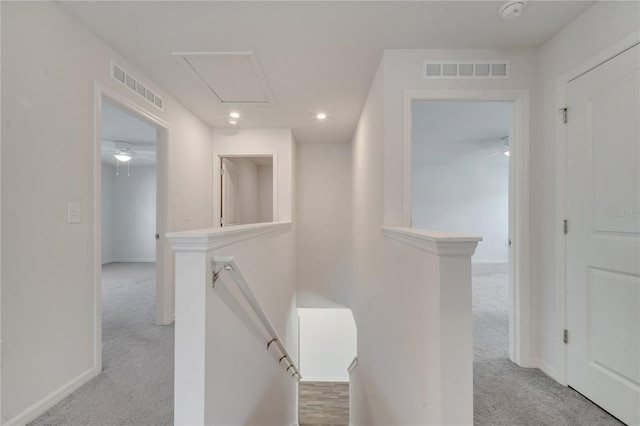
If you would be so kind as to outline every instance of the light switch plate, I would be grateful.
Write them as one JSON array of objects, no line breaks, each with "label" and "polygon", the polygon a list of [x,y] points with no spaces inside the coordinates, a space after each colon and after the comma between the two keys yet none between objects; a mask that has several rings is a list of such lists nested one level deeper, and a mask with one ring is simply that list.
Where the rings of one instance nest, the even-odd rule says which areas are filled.
[{"label": "light switch plate", "polygon": [[68,203],[68,223],[70,224],[77,223],[81,223],[81,205],[78,203]]}]

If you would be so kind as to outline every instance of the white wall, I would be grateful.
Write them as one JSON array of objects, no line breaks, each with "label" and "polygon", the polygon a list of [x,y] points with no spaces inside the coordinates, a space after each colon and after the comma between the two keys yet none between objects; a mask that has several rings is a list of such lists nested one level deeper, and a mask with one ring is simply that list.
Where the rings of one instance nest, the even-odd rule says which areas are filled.
[{"label": "white wall", "polygon": [[387,302],[379,298],[378,286],[383,270],[381,262],[383,258],[383,242],[380,228],[383,224],[384,194],[384,143],[384,65],[382,61],[375,76],[352,141],[352,254],[353,264],[352,287],[352,309],[358,332],[357,345],[359,364],[351,375],[350,394],[350,424],[357,425],[394,424],[388,421],[388,408],[380,395],[385,385],[387,367],[384,362],[386,357],[379,354],[378,349],[385,347],[379,335],[396,332],[385,328],[377,329],[378,308]]},{"label": "white wall", "polygon": [[563,344],[558,333],[557,292],[556,271],[557,266],[556,235],[562,231],[556,217],[557,208],[555,195],[557,187],[556,166],[556,147],[559,142],[556,138],[555,131],[558,118],[557,111],[560,106],[556,104],[556,81],[565,73],[587,61],[640,27],[640,2],[598,2],[539,49],[539,94],[539,102],[532,114],[531,139],[536,142],[531,144],[531,230],[532,314],[531,321],[534,340],[532,356],[538,359],[538,363],[549,375],[556,376],[562,359],[560,349]]},{"label": "white wall", "polygon": [[[274,189],[277,194],[277,216],[273,218],[273,222],[282,221],[291,221],[293,217],[293,194],[294,168],[293,161],[295,153],[295,143],[290,129],[213,129],[212,134],[213,149],[215,161],[219,162],[218,157],[274,155],[274,177],[276,181]],[[219,175],[216,174],[214,185],[215,189],[214,199],[219,200]],[[212,217],[220,217],[219,210],[219,203],[214,203]]]},{"label": "white wall", "polygon": [[258,168],[258,222],[262,223],[267,222],[273,222],[273,166],[260,165]]},{"label": "white wall", "polygon": [[[384,169],[385,179],[385,225],[402,225],[404,215],[403,190],[403,150],[402,146],[404,127],[404,91],[411,89],[535,89],[537,85],[536,77],[537,65],[537,53],[536,49],[506,50],[474,49],[474,50],[458,49],[454,50],[427,49],[423,50],[387,50],[384,55],[385,71],[385,91],[384,100],[385,120],[384,125],[385,147],[385,165]],[[477,60],[480,59],[506,59],[510,61],[510,80],[427,80],[422,78],[422,65],[424,60]],[[537,102],[535,90],[531,90],[531,102]]]},{"label": "white wall", "polygon": [[[50,2],[2,2],[2,111],[3,115],[2,138],[2,333],[3,343],[2,376],[2,421],[26,422],[94,375],[93,246],[92,218],[100,213],[93,210],[93,85],[95,80],[171,124],[169,139],[170,165],[169,175],[170,230],[211,227],[212,192],[211,181],[212,170],[210,128],[203,123],[55,4]],[[158,110],[109,76],[109,62],[113,59],[164,98],[164,111]],[[81,203],[81,224],[67,224],[67,206],[69,202]],[[185,220],[184,209],[191,210],[190,221]]]},{"label": "white wall", "polygon": [[299,341],[300,355],[300,369],[304,381],[350,381],[347,369],[357,353],[357,332],[352,314],[349,309],[298,309],[300,337]]},{"label": "white wall", "polygon": [[299,307],[314,308],[351,307],[351,256],[350,252],[351,240],[351,144],[298,144],[296,157],[297,207],[297,247],[298,253],[297,270],[298,292],[297,298]]},{"label": "white wall", "polygon": [[508,164],[485,163],[481,164],[434,164],[412,165],[412,228],[440,230],[482,236],[483,240],[479,245],[473,258],[474,262],[508,262]]},{"label": "white wall", "polygon": [[155,240],[156,226],[156,166],[132,166],[128,176],[126,166],[121,166],[118,176],[114,166],[103,164],[102,175],[103,182],[102,205],[102,263],[117,262],[154,262],[156,258],[156,244]]}]

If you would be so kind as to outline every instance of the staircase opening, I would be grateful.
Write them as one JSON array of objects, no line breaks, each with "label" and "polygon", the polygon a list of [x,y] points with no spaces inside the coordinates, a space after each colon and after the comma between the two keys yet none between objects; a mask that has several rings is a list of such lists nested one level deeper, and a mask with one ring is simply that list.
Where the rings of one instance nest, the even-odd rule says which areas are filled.
[{"label": "staircase opening", "polygon": [[302,379],[299,384],[299,426],[320,425],[349,425],[349,375],[347,370],[356,355],[357,335],[355,323],[350,309],[306,309],[298,309],[299,319],[299,356]]}]

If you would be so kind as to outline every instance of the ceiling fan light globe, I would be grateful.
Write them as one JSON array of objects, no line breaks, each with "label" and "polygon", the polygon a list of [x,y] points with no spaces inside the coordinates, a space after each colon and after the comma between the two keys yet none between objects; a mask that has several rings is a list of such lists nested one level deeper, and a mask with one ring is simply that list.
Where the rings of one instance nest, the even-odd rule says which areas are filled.
[{"label": "ceiling fan light globe", "polygon": [[124,153],[118,153],[113,156],[119,161],[126,162],[131,160],[131,155]]}]

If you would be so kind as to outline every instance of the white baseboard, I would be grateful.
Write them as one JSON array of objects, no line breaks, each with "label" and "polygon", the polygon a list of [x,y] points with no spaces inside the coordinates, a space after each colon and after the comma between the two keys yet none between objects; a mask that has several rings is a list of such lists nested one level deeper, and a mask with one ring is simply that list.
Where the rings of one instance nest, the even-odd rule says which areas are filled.
[{"label": "white baseboard", "polygon": [[321,378],[315,377],[307,377],[305,376],[299,381],[304,382],[332,382],[347,383],[349,382],[349,378],[342,378],[344,377],[339,378],[333,377],[335,378],[319,377]]},{"label": "white baseboard", "polygon": [[5,423],[5,426],[14,425],[18,425],[20,426],[28,424],[44,413],[60,401],[80,387],[95,377],[94,370],[95,369],[91,368],[70,381],[53,392],[41,400],[34,404],[18,415],[14,417]]},{"label": "white baseboard", "polygon": [[533,368],[537,368],[544,372],[547,375],[559,383],[557,370],[551,366],[547,363],[539,359],[529,359],[529,365]]},{"label": "white baseboard", "polygon": [[508,259],[476,259],[472,257],[472,264],[504,264],[508,263]]}]

